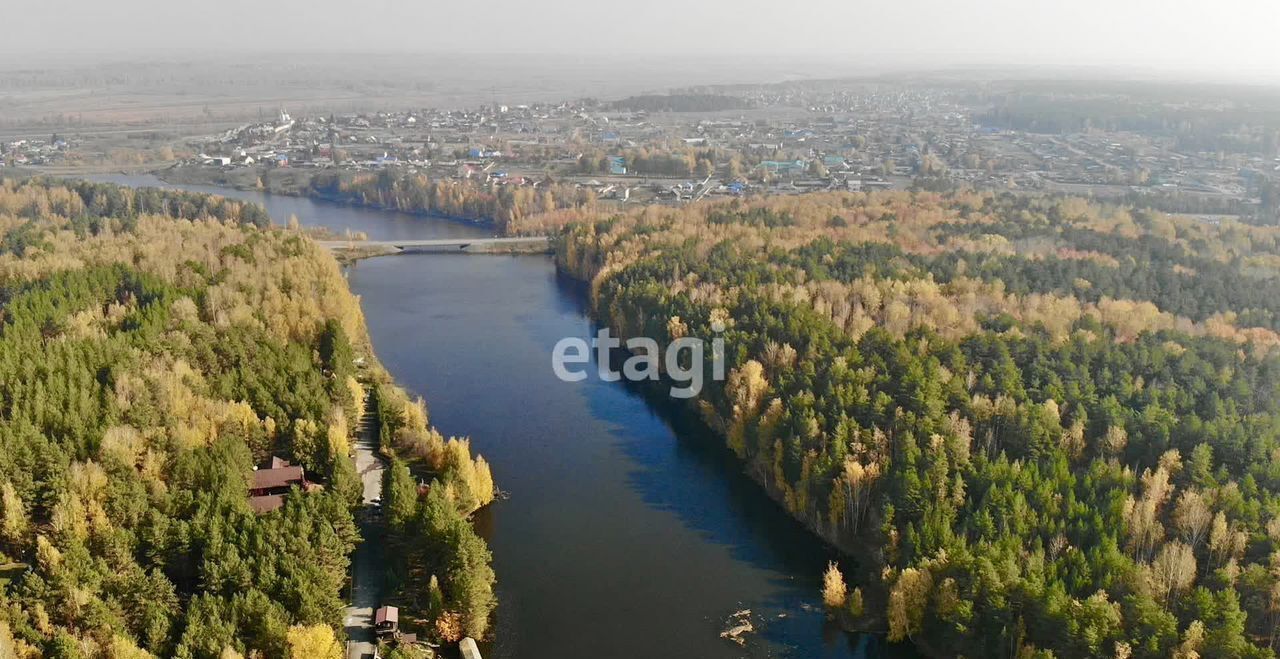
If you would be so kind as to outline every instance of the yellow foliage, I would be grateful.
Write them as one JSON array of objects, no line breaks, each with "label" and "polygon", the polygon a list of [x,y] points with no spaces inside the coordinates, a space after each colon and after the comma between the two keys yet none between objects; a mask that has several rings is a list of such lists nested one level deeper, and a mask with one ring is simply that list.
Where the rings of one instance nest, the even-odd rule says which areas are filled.
[{"label": "yellow foliage", "polygon": [[287,651],[289,659],[342,659],[343,653],[332,628],[323,624],[318,624],[307,626],[294,626],[289,629],[286,636]]},{"label": "yellow foliage", "polygon": [[1199,620],[1193,620],[1189,625],[1183,636],[1183,640],[1174,653],[1172,659],[1199,659],[1200,655],[1200,651],[1205,641],[1206,633],[1205,625]]},{"label": "yellow foliage", "polygon": [[152,659],[154,655],[138,647],[133,641],[126,637],[117,634],[112,639],[106,655],[106,659]]},{"label": "yellow foliage", "polygon": [[345,457],[350,455],[349,435],[345,415],[341,408],[336,407],[331,411],[330,420],[326,430],[326,434],[330,455],[338,457]]},{"label": "yellow foliage", "polygon": [[481,507],[492,502],[495,496],[495,486],[489,465],[482,456],[477,456],[474,463],[475,477],[474,492]]},{"label": "yellow foliage", "polygon": [[141,434],[135,429],[129,426],[113,426],[105,431],[100,447],[100,453],[103,458],[113,459],[124,465],[135,466],[146,446]]},{"label": "yellow foliage", "polygon": [[728,428],[727,441],[730,448],[741,457],[745,457],[744,434],[748,424],[755,420],[764,397],[767,393],[769,385],[765,379],[763,365],[755,360],[749,360],[740,367],[733,370],[729,375],[726,387],[726,395],[733,405],[733,417]]},{"label": "yellow foliage", "polygon": [[366,393],[364,388],[356,378],[352,376],[348,376],[346,383],[348,394],[354,402],[356,406],[356,420],[362,418],[365,412]]},{"label": "yellow foliage", "polygon": [[7,621],[0,619],[0,659],[19,659],[18,648]]},{"label": "yellow foliage", "polygon": [[414,430],[425,430],[428,425],[425,403],[420,398],[414,401],[404,400],[401,409],[403,424],[407,427]]},{"label": "yellow foliage", "polygon": [[927,569],[907,568],[901,572],[890,591],[888,613],[889,631],[888,638],[892,641],[901,641],[920,631],[932,586],[932,576]]},{"label": "yellow foliage", "polygon": [[60,568],[62,563],[62,553],[43,535],[37,535],[36,540],[37,563],[46,574],[52,574]]},{"label": "yellow foliage", "polygon": [[835,562],[830,562],[823,576],[823,589],[822,593],[824,604],[830,609],[835,610],[845,606],[847,591],[847,587],[843,575]]},{"label": "yellow foliage", "polygon": [[30,527],[30,523],[25,507],[12,483],[4,482],[0,487],[0,540],[9,546],[20,545],[25,543]]}]

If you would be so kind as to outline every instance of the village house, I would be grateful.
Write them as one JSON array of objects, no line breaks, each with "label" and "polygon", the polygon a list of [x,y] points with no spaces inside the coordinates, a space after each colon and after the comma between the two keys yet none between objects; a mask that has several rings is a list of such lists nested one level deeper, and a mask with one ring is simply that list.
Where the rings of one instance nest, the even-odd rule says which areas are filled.
[{"label": "village house", "polygon": [[249,486],[249,504],[254,511],[261,514],[273,511],[283,506],[285,495],[295,486],[305,490],[311,486],[306,480],[303,467],[290,465],[288,461],[278,457],[272,457],[271,467],[256,469],[253,473]]},{"label": "village house", "polygon": [[379,608],[375,611],[374,622],[375,631],[379,636],[388,635],[395,635],[398,630],[398,608],[393,606],[384,606]]}]

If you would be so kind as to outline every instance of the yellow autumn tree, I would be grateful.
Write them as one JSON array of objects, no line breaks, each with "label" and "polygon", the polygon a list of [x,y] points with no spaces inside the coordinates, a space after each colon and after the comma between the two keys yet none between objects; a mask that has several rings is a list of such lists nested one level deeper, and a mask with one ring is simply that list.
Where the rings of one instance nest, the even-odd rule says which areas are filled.
[{"label": "yellow autumn tree", "polygon": [[1215,516],[1210,529],[1209,538],[1210,559],[1213,567],[1220,567],[1224,565],[1231,559],[1240,558],[1243,553],[1248,540],[1247,533],[1229,524],[1223,512],[1219,511]]},{"label": "yellow autumn tree", "polygon": [[120,426],[114,426],[105,431],[100,447],[100,451],[104,460],[113,459],[124,465],[135,466],[137,461],[145,447],[145,443],[140,433],[131,426],[124,425]]},{"label": "yellow autumn tree", "polygon": [[901,572],[890,591],[888,612],[889,630],[888,640],[896,642],[904,640],[921,631],[925,611],[932,588],[932,575],[927,569],[907,568]]},{"label": "yellow autumn tree", "polygon": [[26,510],[16,490],[10,482],[0,483],[0,538],[6,545],[13,546],[23,543],[26,538],[30,525]]},{"label": "yellow autumn tree", "polygon": [[823,600],[828,609],[835,610],[844,606],[846,600],[847,588],[844,578],[837,564],[833,561],[829,563],[828,567],[823,576]]},{"label": "yellow autumn tree", "polygon": [[62,563],[62,553],[43,535],[37,535],[36,540],[36,548],[37,562],[44,573],[51,574],[60,568]]},{"label": "yellow autumn tree", "polygon": [[761,363],[752,359],[730,373],[726,387],[726,395],[732,406],[731,419],[729,424],[727,441],[730,448],[740,457],[746,457],[745,432],[748,424],[756,417],[769,385],[764,376],[764,370]]},{"label": "yellow autumn tree", "polygon": [[287,650],[289,659],[342,659],[342,649],[331,627],[323,624],[305,626],[299,625],[291,627],[288,631],[286,637]]},{"label": "yellow autumn tree", "polygon": [[19,649],[16,641],[13,636],[8,621],[0,620],[0,659],[20,659]]},{"label": "yellow autumn tree", "polygon": [[1206,633],[1205,626],[1200,620],[1193,620],[1184,633],[1182,642],[1175,650],[1171,659],[1199,659],[1200,655],[1200,651],[1204,645]]},{"label": "yellow autumn tree", "polygon": [[154,655],[138,647],[133,641],[126,637],[121,635],[117,635],[112,638],[109,648],[109,652],[105,655],[110,659],[153,659]]},{"label": "yellow autumn tree", "polygon": [[349,434],[345,414],[340,407],[334,407],[326,432],[329,455],[336,459],[346,458],[350,453],[350,445],[348,439]]},{"label": "yellow autumn tree", "polygon": [[476,456],[474,463],[475,479],[474,490],[480,506],[485,506],[492,502],[495,497],[495,487],[493,478],[490,467],[486,460],[481,456]]},{"label": "yellow autumn tree", "polygon": [[348,394],[355,403],[355,418],[358,422],[365,412],[366,393],[364,388],[356,378],[352,376],[348,376],[346,383]]}]

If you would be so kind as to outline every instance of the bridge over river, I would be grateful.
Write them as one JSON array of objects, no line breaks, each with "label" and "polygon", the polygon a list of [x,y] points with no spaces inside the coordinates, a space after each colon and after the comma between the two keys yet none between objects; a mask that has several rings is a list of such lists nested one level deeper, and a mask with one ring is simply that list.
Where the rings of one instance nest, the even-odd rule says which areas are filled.
[{"label": "bridge over river", "polygon": [[531,236],[527,237],[461,238],[406,240],[322,240],[318,244],[346,258],[359,258],[404,253],[495,253],[499,254],[516,253],[546,253],[551,251],[549,236]]}]

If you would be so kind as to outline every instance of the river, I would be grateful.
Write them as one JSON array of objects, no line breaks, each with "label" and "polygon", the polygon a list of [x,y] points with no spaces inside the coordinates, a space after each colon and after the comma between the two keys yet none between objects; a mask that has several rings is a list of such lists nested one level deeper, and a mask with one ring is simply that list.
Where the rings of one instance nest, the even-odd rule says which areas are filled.
[{"label": "river", "polygon": [[[363,260],[349,270],[349,283],[361,302],[377,354],[399,383],[427,400],[432,422],[447,435],[470,435],[474,449],[490,460],[498,487],[511,495],[477,515],[477,527],[490,544],[499,581],[495,642],[482,647],[489,659],[637,659],[661,656],[704,659],[743,657],[851,658],[911,655],[907,648],[888,646],[876,637],[845,634],[824,621],[819,594],[820,573],[835,554],[770,501],[743,473],[721,442],[625,384],[590,379],[568,384],[555,378],[549,361],[553,345],[564,336],[592,337],[595,329],[579,286],[560,278],[546,256],[414,255]],[[302,199],[200,186],[180,187],[261,202],[278,223],[295,214],[303,225],[363,231],[372,239],[460,237],[491,234],[485,227]],[[757,632],[747,635],[745,648],[719,637],[732,613],[749,608]],[[164,185],[151,176],[100,176],[93,179],[131,185]]]}]

